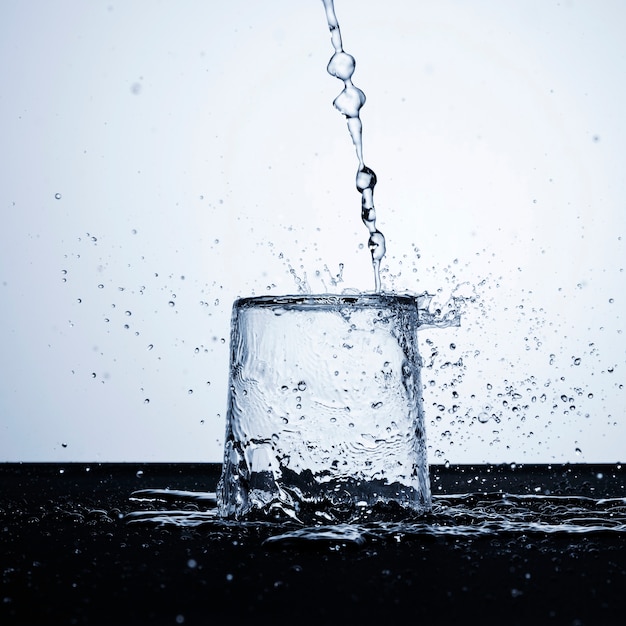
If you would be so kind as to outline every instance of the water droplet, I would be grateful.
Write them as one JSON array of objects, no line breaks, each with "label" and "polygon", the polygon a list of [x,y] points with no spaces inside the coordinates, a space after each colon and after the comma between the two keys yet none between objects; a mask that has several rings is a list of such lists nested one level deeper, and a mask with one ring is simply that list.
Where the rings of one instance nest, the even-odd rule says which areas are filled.
[{"label": "water droplet", "polygon": [[55,199],[60,200],[62,198],[62,194],[60,193],[55,193]]},{"label": "water droplet", "polygon": [[347,118],[358,118],[360,110],[365,103],[366,99],[365,94],[358,88],[351,84],[347,84],[340,94],[334,100],[333,104],[337,110]]},{"label": "water droplet", "polygon": [[582,455],[582,450],[578,447],[576,447],[575,450],[576,455],[578,455],[578,456]]},{"label": "water droplet", "polygon": [[138,470],[136,473],[136,477],[139,478],[141,478],[144,474],[143,470]]},{"label": "water droplet", "polygon": [[328,64],[327,69],[328,73],[343,81],[350,79],[354,72],[355,68],[355,59],[351,55],[342,51],[340,52],[336,52],[331,58]]},{"label": "water droplet", "polygon": [[305,382],[304,381],[300,381],[297,386],[297,389],[300,391],[305,391],[307,387]]},{"label": "water droplet", "polygon": [[197,561],[194,559],[189,559],[187,562],[187,566],[191,569],[195,569],[197,566]]},{"label": "water droplet", "polygon": [[376,174],[368,166],[364,166],[359,169],[356,178],[356,184],[357,190],[361,193],[368,189],[373,189],[377,182]]}]

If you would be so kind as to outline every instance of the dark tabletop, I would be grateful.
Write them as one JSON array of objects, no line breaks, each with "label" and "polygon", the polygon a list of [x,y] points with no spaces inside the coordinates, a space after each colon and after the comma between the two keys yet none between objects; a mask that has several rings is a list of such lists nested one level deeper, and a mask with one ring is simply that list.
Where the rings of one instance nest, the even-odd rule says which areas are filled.
[{"label": "dark tabletop", "polygon": [[[129,524],[124,515],[137,507],[128,497],[135,490],[150,488],[213,491],[221,469],[215,464],[128,464],[0,464],[0,624],[54,625],[59,624],[135,625],[152,624],[385,624],[577,625],[626,624],[626,533],[601,534],[519,535],[420,537],[407,541],[370,541],[360,545],[325,542],[289,546],[264,543],[269,531],[262,525],[250,525],[238,530]],[[624,497],[624,472],[620,466],[563,466],[431,467],[433,494],[502,490],[512,493],[535,493],[539,490],[596,497]]]}]

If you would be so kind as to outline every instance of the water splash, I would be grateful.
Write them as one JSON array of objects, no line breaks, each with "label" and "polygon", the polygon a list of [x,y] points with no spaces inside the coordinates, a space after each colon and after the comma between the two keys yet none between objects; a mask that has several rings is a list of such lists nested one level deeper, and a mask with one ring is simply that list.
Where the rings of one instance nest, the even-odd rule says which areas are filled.
[{"label": "water splash", "polygon": [[262,532],[264,545],[281,547],[308,544],[349,545],[360,546],[377,541],[403,542],[426,538],[519,537],[529,535],[614,535],[626,536],[626,497],[594,498],[586,496],[570,496],[497,493],[468,493],[433,496],[433,511],[426,515],[411,515],[388,506],[381,506],[378,519],[363,521],[356,520],[348,523],[329,523],[327,515],[319,515],[319,524],[303,525],[294,521],[276,520],[270,517],[248,521],[233,521],[222,519],[215,508],[215,494],[152,489],[134,492],[130,500],[144,508],[129,513],[125,518],[127,523],[186,528],[199,527],[218,532],[227,530],[235,536],[253,526]]},{"label": "water splash", "polygon": [[374,270],[375,286],[375,292],[381,292],[380,265],[381,261],[385,254],[386,249],[384,236],[376,227],[376,212],[373,199],[373,193],[377,180],[376,175],[373,170],[366,166],[363,157],[362,134],[362,124],[359,113],[366,100],[365,94],[352,83],[352,76],[354,72],[356,63],[354,58],[343,50],[341,31],[336,17],[333,0],[323,0],[328,25],[331,35],[331,41],[335,51],[328,64],[327,69],[329,74],[343,81],[344,87],[333,103],[336,109],[345,116],[352,141],[354,145],[358,161],[358,168],[356,176],[356,186],[361,196],[361,214],[362,220],[369,232],[368,246],[370,250]]}]

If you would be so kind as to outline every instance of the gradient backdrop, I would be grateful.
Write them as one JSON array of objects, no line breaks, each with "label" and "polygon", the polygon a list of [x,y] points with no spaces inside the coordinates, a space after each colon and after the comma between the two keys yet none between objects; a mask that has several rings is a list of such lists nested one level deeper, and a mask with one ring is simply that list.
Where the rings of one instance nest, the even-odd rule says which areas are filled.
[{"label": "gradient backdrop", "polygon": [[[228,1],[1,0],[0,13],[0,461],[221,461],[226,403],[230,309],[236,296],[293,293],[305,282],[312,291],[371,290],[373,281],[354,178],[357,162],[343,118],[331,105],[342,84],[325,72],[332,49],[321,0]],[[616,462],[626,460],[626,357],[625,314],[626,134],[626,5],[618,0],[335,1],[345,49],[357,58],[354,82],[369,98],[362,112],[365,160],[379,175],[375,196],[379,226],[388,238],[382,285],[388,290],[433,293],[442,305],[453,295],[465,298],[462,328],[420,332],[430,462]]]}]

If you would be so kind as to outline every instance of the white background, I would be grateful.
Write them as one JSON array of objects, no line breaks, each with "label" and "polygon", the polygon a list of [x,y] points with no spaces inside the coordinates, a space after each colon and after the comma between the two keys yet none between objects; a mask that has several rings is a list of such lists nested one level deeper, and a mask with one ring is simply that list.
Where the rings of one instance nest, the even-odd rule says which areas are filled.
[{"label": "white background", "polygon": [[[268,2],[5,0],[0,4],[0,371],[0,461],[221,461],[226,403],[230,307],[236,296],[297,292],[299,279],[316,291],[372,288],[373,281],[354,178],[357,162],[342,116],[331,105],[342,84],[324,71],[333,50],[320,0],[272,0]],[[442,304],[453,294],[466,297],[461,329],[420,331],[430,462],[616,462],[626,460],[625,377],[626,367],[624,245],[626,213],[626,80],[626,5],[618,0],[336,1],[345,49],[357,58],[354,82],[369,98],[363,110],[365,162],[379,175],[375,196],[379,226],[388,239],[382,284],[386,290],[434,293]],[[343,263],[343,282],[332,286]]]}]

